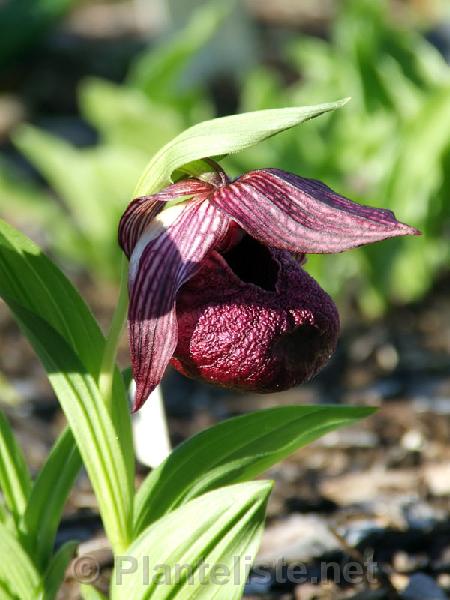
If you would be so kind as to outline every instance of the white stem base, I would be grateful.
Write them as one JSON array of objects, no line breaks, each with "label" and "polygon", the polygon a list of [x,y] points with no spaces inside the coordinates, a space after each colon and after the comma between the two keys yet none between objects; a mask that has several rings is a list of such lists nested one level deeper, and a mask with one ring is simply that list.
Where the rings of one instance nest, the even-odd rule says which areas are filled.
[{"label": "white stem base", "polygon": [[[136,458],[143,464],[152,468],[156,468],[171,453],[171,447],[169,438],[166,418],[161,391],[159,385],[152,393],[139,411],[133,415],[133,429]],[[135,388],[134,381],[132,387]]]}]

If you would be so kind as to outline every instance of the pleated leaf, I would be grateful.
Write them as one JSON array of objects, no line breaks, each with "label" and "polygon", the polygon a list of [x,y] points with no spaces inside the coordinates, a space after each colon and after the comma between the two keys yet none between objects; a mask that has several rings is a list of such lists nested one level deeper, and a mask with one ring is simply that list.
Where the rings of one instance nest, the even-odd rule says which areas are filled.
[{"label": "pleated leaf", "polygon": [[134,542],[123,557],[116,557],[116,566],[112,577],[111,600],[145,600],[194,599],[236,600],[241,597],[247,574],[258,548],[264,520],[265,507],[272,483],[260,481],[232,486],[213,491],[190,502],[154,523]]},{"label": "pleated leaf", "polygon": [[23,529],[28,533],[30,550],[37,563],[42,566],[46,565],[51,555],[57,530],[61,519],[68,493],[72,488],[80,469],[81,458],[71,430],[67,428],[58,439],[37,477],[32,489],[23,519]]},{"label": "pleated leaf", "polygon": [[17,539],[5,525],[0,524],[0,597],[6,599],[19,600],[36,600],[39,596],[42,590],[40,577],[34,566]]},{"label": "pleated leaf", "polygon": [[[96,496],[107,535],[116,551],[124,548],[129,541],[132,504],[132,490],[127,486],[128,474],[115,429],[105,404],[100,396],[96,382],[61,335],[37,315],[22,307],[7,297],[4,297],[25,334],[43,363],[50,381],[65,414],[77,444]],[[63,470],[64,464],[60,463]]]},{"label": "pleated leaf", "polygon": [[17,443],[11,428],[4,414],[0,410],[0,490],[3,495],[5,503],[17,526],[25,509],[31,488],[31,480],[25,460],[21,450]]},{"label": "pleated leaf", "polygon": [[[114,378],[114,399],[111,416],[101,406],[103,402],[99,395],[96,385],[104,348],[104,339],[96,321],[79,295],[70,283],[53,263],[47,259],[40,249],[25,236],[0,220],[0,295],[10,306],[23,329],[38,353],[47,370],[70,423],[76,422],[78,432],[75,437],[85,446],[81,454],[88,454],[91,460],[99,460],[102,444],[114,446],[114,461],[120,473],[120,488],[123,494],[123,504],[120,510],[130,509],[134,472],[133,450],[129,412],[122,380],[118,370]],[[67,477],[60,478],[56,486],[57,471],[52,466],[50,476],[38,479],[41,499],[31,511],[33,516],[27,515],[39,530],[31,533],[39,540],[44,540],[42,548],[45,554],[54,535],[56,508],[60,512],[71,487],[78,458],[68,436],[65,444],[59,444],[52,454],[54,464],[64,465],[68,463]],[[96,431],[97,457],[93,456],[87,448],[92,430],[82,428],[92,426]],[[56,487],[60,491],[55,503],[45,503],[45,496],[53,493]],[[108,487],[103,487],[98,480],[95,485],[102,490],[101,499],[108,494]],[[60,345],[65,347],[65,356],[59,356]],[[129,519],[129,515],[121,514],[119,521]],[[86,409],[86,403],[95,407],[94,411]],[[56,342],[53,347],[45,332]],[[84,421],[75,416],[81,410]],[[40,338],[34,327],[43,332]],[[58,373],[59,366],[67,371]],[[118,522],[119,530],[125,525]],[[81,383],[75,385],[73,378]]]},{"label": "pleated leaf", "polygon": [[45,573],[43,584],[43,590],[38,600],[54,600],[64,580],[66,570],[74,554],[77,547],[77,542],[70,541],[61,546],[52,559]]},{"label": "pleated leaf", "polygon": [[139,533],[152,522],[187,501],[207,491],[226,485],[246,481],[262,473],[268,468],[322,435],[341,426],[348,425],[372,413],[374,409],[365,407],[316,406],[288,406],[272,408],[229,419],[196,435],[177,447],[165,461],[147,477],[136,495],[135,510],[135,531]]},{"label": "pleated leaf", "polygon": [[[74,287],[59,269],[45,255],[40,248],[24,235],[0,219],[0,296],[7,296],[25,308],[37,314],[58,332],[59,332],[80,359],[87,371],[95,377],[99,374],[104,347],[104,337],[90,310]],[[126,456],[130,457],[128,466],[130,486],[133,479],[133,447],[129,412],[124,388],[120,373],[117,372],[114,381],[113,421]]]}]

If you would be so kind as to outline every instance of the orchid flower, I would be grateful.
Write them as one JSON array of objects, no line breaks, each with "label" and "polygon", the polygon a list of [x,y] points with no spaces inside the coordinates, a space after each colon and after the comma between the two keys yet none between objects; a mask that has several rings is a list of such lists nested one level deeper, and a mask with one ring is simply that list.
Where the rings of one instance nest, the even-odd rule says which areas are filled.
[{"label": "orchid flower", "polygon": [[[333,301],[303,269],[304,255],[310,253],[334,253],[397,236],[420,234],[416,229],[397,221],[392,211],[360,205],[334,192],[323,183],[271,168],[251,171],[232,181],[216,163],[210,161],[212,172],[173,183],[160,192],[133,200],[122,217],[119,228],[119,243],[130,260],[129,281],[129,336],[136,391],[134,411],[140,407],[160,381],[169,362],[185,375],[230,388],[260,392],[282,391],[307,380],[324,366],[336,347],[339,329],[339,316]],[[177,199],[179,203],[165,209],[166,203]]]}]

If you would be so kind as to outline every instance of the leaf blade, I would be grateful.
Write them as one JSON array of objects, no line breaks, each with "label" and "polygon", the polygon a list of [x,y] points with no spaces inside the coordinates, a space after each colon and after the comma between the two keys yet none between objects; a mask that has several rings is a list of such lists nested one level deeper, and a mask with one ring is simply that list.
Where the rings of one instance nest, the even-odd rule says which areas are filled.
[{"label": "leaf blade", "polygon": [[314,106],[278,109],[270,109],[218,118],[202,122],[187,129],[162,148],[151,160],[138,183],[134,193],[135,197],[153,193],[170,184],[172,173],[186,164],[208,157],[221,157],[241,151],[285,130],[293,127],[301,123],[343,106],[349,99],[344,99],[333,103],[326,103]]},{"label": "leaf blade", "polygon": [[41,581],[39,575],[34,566],[17,539],[5,525],[0,524],[0,552],[2,559],[0,562],[0,588],[6,587],[9,590],[11,598],[17,598],[17,596],[22,600],[35,600],[39,595],[41,587]]},{"label": "leaf blade", "polygon": [[188,500],[217,487],[248,480],[313,440],[338,427],[351,423],[372,413],[373,409],[362,407],[342,407],[318,405],[308,406],[303,405],[271,408],[227,420],[196,435],[177,447],[161,466],[150,473],[136,494],[135,503],[135,532],[139,532],[151,522]]},{"label": "leaf blade", "polygon": [[128,544],[131,526],[133,488],[126,484],[129,480],[123,455],[120,448],[116,431],[106,407],[101,398],[95,381],[63,338],[41,318],[8,298],[4,297],[41,360],[48,374],[49,379],[67,418],[92,483],[107,533],[113,547],[122,548]]},{"label": "leaf blade", "polygon": [[[51,555],[55,538],[65,503],[81,467],[82,461],[71,430],[66,428],[53,447],[34,483],[23,518],[24,528],[31,541],[31,547],[38,563],[46,565]],[[61,465],[65,466],[61,470]]]},{"label": "leaf blade", "polygon": [[[105,341],[100,329],[89,309],[73,286],[62,273],[42,252],[32,241],[5,222],[0,220],[0,296],[25,310],[38,315],[56,332],[62,337],[81,361],[85,370],[95,378],[99,376]],[[121,375],[117,369],[114,377],[112,418],[122,450],[122,455],[126,463],[126,488],[132,490],[134,483],[134,456],[129,407]],[[48,522],[43,512],[41,516],[36,518],[36,524]],[[41,507],[44,512],[48,509],[46,503],[41,503]],[[64,451],[60,460],[64,461],[66,456]]]},{"label": "leaf blade", "polygon": [[[130,560],[137,567],[131,576],[123,579],[122,564],[120,556],[112,578],[111,595],[113,600],[129,599],[142,600],[150,597],[154,600],[164,600],[175,597],[190,598],[240,598],[250,564],[258,548],[264,520],[265,506],[272,486],[270,482],[260,481],[221,488],[197,498],[157,521],[142,533],[127,551],[125,560]],[[225,585],[218,584],[212,576],[212,569],[216,564],[228,570],[229,578]],[[170,580],[158,580],[158,569],[161,565],[165,569],[164,577],[169,574]],[[141,576],[146,573],[153,574],[152,579],[145,581]],[[202,574],[201,565],[211,568],[211,572]],[[188,572],[177,573],[179,566],[188,568]],[[236,562],[238,566],[238,580],[236,570]]]},{"label": "leaf blade", "polygon": [[77,542],[69,541],[64,544],[56,553],[53,557],[45,573],[43,581],[43,591],[38,600],[54,600],[64,580],[65,572],[70,561],[73,557],[77,546]]},{"label": "leaf blade", "polygon": [[28,502],[27,501],[31,490],[31,479],[22,451],[17,443],[11,428],[7,420],[2,411],[0,411],[0,488],[3,493],[5,503],[12,515],[17,526]]}]

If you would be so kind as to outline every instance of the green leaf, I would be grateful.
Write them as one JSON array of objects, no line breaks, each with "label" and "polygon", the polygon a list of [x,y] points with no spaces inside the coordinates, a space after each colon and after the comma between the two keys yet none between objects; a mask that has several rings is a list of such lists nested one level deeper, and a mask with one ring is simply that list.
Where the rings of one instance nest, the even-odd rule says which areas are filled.
[{"label": "green leaf", "polygon": [[0,221],[0,294],[7,296],[26,308],[37,313],[64,337],[91,373],[99,372],[104,343],[104,339],[96,321],[78,293],[62,273],[43,253],[35,244],[24,235],[3,221]]},{"label": "green leaf", "polygon": [[166,43],[162,44],[157,48],[153,47],[143,53],[134,63],[127,78],[131,84],[145,91],[150,98],[165,98],[174,92],[174,86],[187,65],[192,59],[204,46],[213,35],[229,9],[226,5],[213,4],[211,3],[197,10],[186,28],[185,28]]},{"label": "green leaf", "polygon": [[151,160],[138,183],[134,196],[139,196],[153,193],[170,184],[173,172],[192,162],[208,157],[221,157],[244,150],[268,138],[303,122],[339,108],[349,100],[345,99],[332,103],[328,103],[312,106],[265,110],[224,117],[202,122],[186,130],[175,138],[160,150]]},{"label": "green leaf", "polygon": [[[61,223],[65,234],[63,239],[56,226],[53,243],[57,249],[63,249],[65,254],[76,258],[102,278],[117,278],[118,273],[117,266],[120,253],[116,240],[118,220],[129,200],[136,180],[144,167],[147,154],[137,148],[112,145],[102,145],[95,148],[78,149],[62,139],[30,125],[22,125],[15,132],[13,138],[14,143],[25,156],[40,172],[59,197],[67,210]],[[129,131],[130,127],[125,124],[121,130]],[[141,134],[144,138],[148,137],[141,127]]]},{"label": "green leaf", "polygon": [[80,108],[85,116],[99,131],[106,142],[121,147],[123,157],[125,152],[129,153],[129,148],[133,148],[147,152],[144,156],[156,151],[178,133],[183,127],[183,121],[177,111],[163,104],[157,104],[146,97],[140,90],[132,89],[95,78],[89,78],[83,82],[79,92],[80,98]]},{"label": "green leaf", "polygon": [[48,374],[49,379],[67,418],[92,484],[99,506],[106,532],[114,549],[118,551],[126,546],[129,542],[133,489],[129,484],[129,476],[116,432],[105,404],[101,398],[95,381],[62,336],[37,315],[8,298],[4,297],[30,342],[39,356]]},{"label": "green leaf", "polygon": [[31,487],[31,481],[27,466],[22,452],[15,439],[14,435],[8,422],[3,413],[0,410],[0,490],[2,491],[6,505],[11,513],[16,524],[18,524],[26,506]]},{"label": "green leaf", "polygon": [[97,589],[94,586],[86,584],[80,584],[80,592],[83,600],[106,600],[106,596],[105,596]]},{"label": "green leaf", "polygon": [[2,524],[0,524],[0,593],[3,591],[2,598],[19,600],[36,600],[39,596],[41,589],[41,581],[39,575],[28,556],[14,535]]},{"label": "green leaf", "polygon": [[122,376],[125,388],[128,390],[130,387],[131,383],[133,379],[133,375],[131,366],[122,370]]},{"label": "green leaf", "polygon": [[52,558],[48,568],[45,573],[43,583],[43,591],[37,600],[54,600],[64,580],[65,574],[69,563],[73,557],[77,546],[77,542],[69,541],[62,546]]},{"label": "green leaf", "polygon": [[13,140],[16,146],[40,171],[65,203],[82,233],[86,239],[86,243],[92,243],[92,239],[102,239],[106,234],[106,228],[109,222],[104,217],[104,213],[99,202],[95,202],[95,186],[92,180],[93,176],[91,166],[85,159],[81,152],[62,139],[52,135],[30,125],[23,125],[15,132]]},{"label": "green leaf", "polygon": [[24,173],[13,163],[0,158],[0,210],[3,218],[10,216],[16,220],[36,223],[42,226],[46,226],[51,227],[53,223],[61,222],[65,217],[63,209],[52,200],[51,196],[40,189],[36,184],[32,183],[24,177]]},{"label": "green leaf", "polygon": [[[10,299],[22,307],[34,313],[44,320],[62,336],[82,362],[86,371],[97,379],[100,371],[105,341],[97,322],[76,290],[63,274],[43,253],[32,241],[3,221],[0,221],[0,296]],[[129,410],[125,391],[120,373],[117,371],[114,380],[114,399],[112,417],[127,465],[128,487],[132,488],[134,484],[134,454]]]},{"label": "green leaf", "polygon": [[[442,177],[441,172],[442,168],[441,164],[442,156],[449,146],[450,132],[450,83],[431,93],[422,104],[421,109],[406,124],[402,137],[398,144],[398,152],[392,163],[392,170],[387,175],[386,189],[382,191],[384,196],[392,199],[392,206],[404,219],[413,223],[418,226],[426,221],[426,217],[430,210],[429,205],[432,201],[434,192]],[[415,202],[411,202],[411,198],[416,198]],[[417,143],[420,135],[421,143]]]},{"label": "green leaf", "polygon": [[373,408],[314,405],[310,406],[287,406],[268,409],[229,419],[196,435],[177,447],[167,459],[147,477],[136,495],[135,512],[135,530],[138,534],[150,523],[192,498],[212,489],[232,483],[246,481],[258,475],[293,452],[329,431],[354,422],[373,413]]},{"label": "green leaf", "polygon": [[23,519],[23,529],[27,532],[31,553],[35,558],[36,564],[46,565],[51,555],[57,530],[60,522],[66,500],[78,474],[81,466],[81,459],[71,431],[68,427],[59,438],[38,475],[31,492]]},{"label": "green leaf", "polygon": [[249,568],[258,548],[264,520],[265,507],[271,488],[271,482],[252,482],[219,489],[195,499],[162,518],[146,529],[127,551],[125,556],[118,556],[112,578],[111,595],[112,600],[142,600],[150,598],[154,600],[167,600],[171,598],[193,598],[231,600],[240,598]]}]

